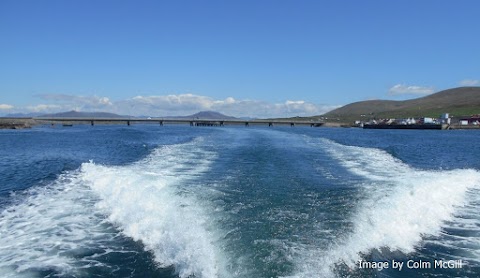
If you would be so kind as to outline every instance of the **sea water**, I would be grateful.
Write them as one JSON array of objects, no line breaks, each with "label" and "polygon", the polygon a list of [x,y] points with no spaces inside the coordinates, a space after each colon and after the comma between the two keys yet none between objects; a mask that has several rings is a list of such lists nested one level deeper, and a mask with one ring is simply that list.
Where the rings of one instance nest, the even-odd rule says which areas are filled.
[{"label": "sea water", "polygon": [[478,131],[377,130],[287,127],[204,127],[137,125],[126,126],[37,127],[27,130],[0,130],[0,277],[274,277],[478,277],[480,273],[480,149]]}]

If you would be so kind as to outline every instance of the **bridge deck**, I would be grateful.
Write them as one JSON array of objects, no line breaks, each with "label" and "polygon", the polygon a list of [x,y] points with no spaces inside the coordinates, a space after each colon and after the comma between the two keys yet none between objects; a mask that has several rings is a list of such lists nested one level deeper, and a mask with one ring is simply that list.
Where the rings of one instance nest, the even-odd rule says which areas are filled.
[{"label": "bridge deck", "polygon": [[167,124],[176,124],[205,125],[247,125],[245,126],[265,124],[270,126],[277,125],[308,125],[317,127],[323,125],[323,122],[318,121],[286,120],[279,120],[257,119],[253,120],[231,119],[197,119],[175,118],[102,118],[80,117],[34,117],[33,120],[52,123],[75,123],[79,124],[84,123],[90,124],[101,123],[125,123],[129,125],[132,123],[159,123],[160,125]]}]

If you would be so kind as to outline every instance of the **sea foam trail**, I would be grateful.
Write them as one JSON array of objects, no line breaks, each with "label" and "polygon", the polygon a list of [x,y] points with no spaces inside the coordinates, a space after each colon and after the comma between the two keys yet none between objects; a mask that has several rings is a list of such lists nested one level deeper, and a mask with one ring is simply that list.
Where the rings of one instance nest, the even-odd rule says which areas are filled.
[{"label": "sea foam trail", "polygon": [[[298,272],[294,277],[314,277],[334,276],[334,268],[342,263],[353,270],[362,256],[376,249],[380,251],[384,248],[394,251],[399,251],[407,254],[415,251],[425,237],[439,235],[444,227],[452,223],[463,222],[462,215],[471,210],[472,201],[478,200],[478,189],[480,185],[480,172],[470,169],[463,169],[447,171],[425,171],[412,168],[384,151],[376,149],[342,145],[322,138],[320,145],[332,156],[351,172],[364,178],[365,182],[359,184],[365,191],[366,199],[362,201],[351,219],[353,226],[353,232],[339,239],[326,251],[318,250],[313,247],[309,250],[304,250],[303,255],[298,263]],[[469,222],[474,221],[477,227],[480,223],[480,218],[464,220]],[[478,238],[473,241],[478,242]]]},{"label": "sea foam trail", "polygon": [[0,277],[38,277],[38,271],[49,270],[60,275],[69,275],[82,276],[81,268],[87,265],[97,263],[95,256],[104,253],[121,251],[104,249],[92,256],[85,255],[80,262],[74,259],[75,254],[81,255],[87,249],[96,250],[98,246],[109,245],[108,242],[118,234],[115,230],[106,228],[101,217],[94,211],[94,204],[96,200],[90,189],[80,183],[77,172],[63,174],[52,184],[46,187],[39,187],[31,189],[20,196],[11,196],[19,201],[0,212]]},{"label": "sea foam trail", "polygon": [[222,270],[219,253],[214,243],[216,238],[215,231],[208,221],[208,217],[197,199],[188,194],[189,187],[184,185],[194,178],[209,169],[209,165],[214,157],[213,153],[201,150],[196,141],[187,144],[163,147],[156,150],[147,158],[132,165],[121,167],[108,167],[85,162],[81,168],[83,181],[90,186],[100,199],[95,207],[108,216],[108,220],[115,225],[126,235],[143,243],[147,250],[154,252],[156,261],[162,266],[174,266],[180,277],[219,277]]},{"label": "sea foam trail", "polygon": [[214,157],[213,153],[201,150],[201,138],[188,143],[161,147],[157,149],[147,158],[127,166],[102,166],[92,162],[84,163],[79,170],[60,175],[58,179],[46,187],[36,187],[17,197],[18,201],[0,212],[0,277],[37,277],[46,271],[55,275],[83,277],[89,276],[89,268],[93,266],[114,268],[118,266],[104,266],[99,257],[112,253],[136,252],[116,243],[121,233],[136,240],[141,241],[147,250],[153,252],[156,262],[161,266],[174,266],[180,277],[228,277],[223,271],[220,253],[214,244],[217,237],[214,228],[207,222],[208,218],[200,201],[193,197],[188,186],[189,182],[209,169],[209,165]]}]

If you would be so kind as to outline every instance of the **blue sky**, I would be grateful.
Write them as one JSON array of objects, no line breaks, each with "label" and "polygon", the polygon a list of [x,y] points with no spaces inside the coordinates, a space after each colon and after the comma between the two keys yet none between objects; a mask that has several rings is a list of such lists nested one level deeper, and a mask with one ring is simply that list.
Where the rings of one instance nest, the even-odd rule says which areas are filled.
[{"label": "blue sky", "polygon": [[337,106],[368,99],[407,99],[462,85],[479,86],[480,37],[479,1],[472,0],[452,1],[407,0],[403,1],[284,1],[280,0],[266,1],[86,1],[46,1],[0,0],[0,115],[17,112],[55,112],[74,109],[85,111],[105,111],[135,115],[180,115],[201,110],[215,110],[235,116],[277,116],[318,115]]}]

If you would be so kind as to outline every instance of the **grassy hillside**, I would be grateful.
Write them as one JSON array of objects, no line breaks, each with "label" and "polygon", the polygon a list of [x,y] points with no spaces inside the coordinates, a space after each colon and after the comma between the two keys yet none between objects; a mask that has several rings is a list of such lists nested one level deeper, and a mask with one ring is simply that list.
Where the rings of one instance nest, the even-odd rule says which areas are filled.
[{"label": "grassy hillside", "polygon": [[461,87],[443,91],[423,97],[415,99],[402,101],[380,100],[365,101],[353,103],[334,110],[322,115],[330,120],[346,121],[363,120],[367,120],[371,118],[388,118],[411,117],[420,117],[424,116],[431,117],[437,117],[443,113],[449,113],[454,117],[469,116],[473,114],[480,114],[480,87]]}]

